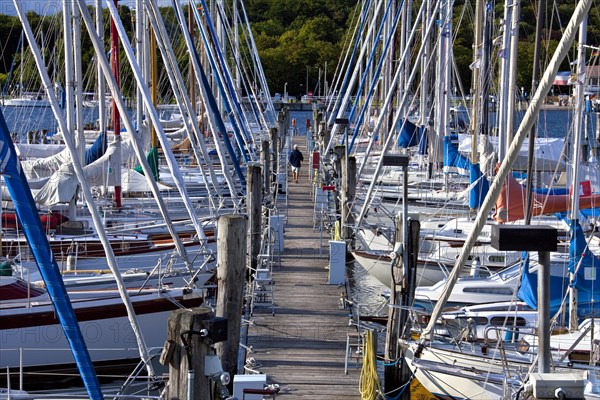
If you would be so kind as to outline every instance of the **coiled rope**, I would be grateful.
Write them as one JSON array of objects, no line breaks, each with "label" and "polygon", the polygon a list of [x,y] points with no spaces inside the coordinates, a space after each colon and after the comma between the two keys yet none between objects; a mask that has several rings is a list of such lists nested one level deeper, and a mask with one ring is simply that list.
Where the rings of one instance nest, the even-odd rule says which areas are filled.
[{"label": "coiled rope", "polygon": [[380,394],[382,393],[379,377],[377,373],[377,367],[376,358],[377,352],[376,337],[373,331],[366,330],[363,345],[363,363],[359,383],[359,388],[362,400],[375,400],[384,397]]}]

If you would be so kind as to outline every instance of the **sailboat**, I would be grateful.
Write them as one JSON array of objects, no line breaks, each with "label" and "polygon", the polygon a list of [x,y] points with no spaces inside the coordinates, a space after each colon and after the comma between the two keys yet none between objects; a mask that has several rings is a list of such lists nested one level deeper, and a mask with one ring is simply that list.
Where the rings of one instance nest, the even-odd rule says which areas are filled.
[{"label": "sailboat", "polygon": [[[564,58],[575,37],[575,33],[587,14],[590,3],[585,0],[579,2],[562,39],[553,56],[511,145],[486,198],[483,203],[475,221],[475,229],[466,242],[447,283],[444,292],[435,307],[428,324],[421,332],[421,339],[417,341],[403,340],[402,344],[408,366],[423,385],[438,397],[447,398],[493,399],[519,396],[525,390],[534,388],[535,384],[525,385],[536,368],[536,359],[543,350],[523,341],[498,341],[494,343],[477,341],[472,335],[465,335],[465,341],[443,340],[435,336],[436,322],[457,281],[459,268],[464,264],[472,246],[472,238],[477,236],[493,204],[498,196],[516,156],[517,150],[531,128],[540,106],[541,95],[547,93],[560,61]],[[562,396],[583,398],[583,387],[584,371],[596,369],[588,363],[576,363],[563,357],[553,360],[552,371],[559,372],[571,372],[574,383],[568,389],[572,391],[563,390]],[[577,186],[579,174],[575,173],[574,186]],[[550,387],[552,377],[547,375]],[[572,237],[577,237],[575,228]],[[575,318],[572,312],[571,319]]]},{"label": "sailboat", "polygon": [[24,61],[24,49],[25,45],[24,38],[24,33],[22,32],[20,40],[20,45],[21,49],[20,56],[20,77],[18,94],[14,97],[2,100],[2,106],[19,107],[50,107],[50,102],[41,91],[36,93],[26,92],[24,89],[23,75]]}]

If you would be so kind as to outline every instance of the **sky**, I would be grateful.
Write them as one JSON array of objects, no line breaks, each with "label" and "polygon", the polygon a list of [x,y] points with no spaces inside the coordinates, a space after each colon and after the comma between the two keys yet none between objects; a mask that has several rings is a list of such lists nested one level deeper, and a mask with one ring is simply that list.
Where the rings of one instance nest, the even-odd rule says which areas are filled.
[{"label": "sky", "polygon": [[[53,14],[61,9],[62,5],[62,0],[18,0],[25,11],[34,11],[41,15],[46,15]],[[0,0],[0,14],[16,15],[16,11],[14,5],[13,0]],[[119,0],[119,4],[126,5],[133,9],[136,0]],[[171,0],[158,0],[158,6],[171,5]],[[97,0],[86,0],[88,4],[95,4]],[[106,0],[102,0],[104,4]]]}]

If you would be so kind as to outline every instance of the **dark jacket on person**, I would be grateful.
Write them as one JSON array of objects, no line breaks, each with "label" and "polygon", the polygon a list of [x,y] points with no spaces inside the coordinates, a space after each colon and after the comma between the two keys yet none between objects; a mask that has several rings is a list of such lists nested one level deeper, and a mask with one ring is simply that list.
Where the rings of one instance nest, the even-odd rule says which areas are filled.
[{"label": "dark jacket on person", "polygon": [[294,149],[291,153],[289,157],[289,161],[292,166],[298,168],[302,167],[301,166],[301,162],[304,160],[303,155],[298,149]]}]

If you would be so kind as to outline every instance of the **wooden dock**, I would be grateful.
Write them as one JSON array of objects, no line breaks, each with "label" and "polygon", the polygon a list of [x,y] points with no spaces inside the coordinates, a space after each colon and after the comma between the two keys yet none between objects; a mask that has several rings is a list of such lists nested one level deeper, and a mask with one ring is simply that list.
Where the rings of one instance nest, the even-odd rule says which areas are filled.
[{"label": "wooden dock", "polygon": [[248,331],[248,344],[254,350],[246,355],[256,360],[256,370],[267,375],[267,382],[279,384],[281,390],[277,397],[293,399],[360,399],[358,382],[361,368],[356,366],[356,358],[350,361],[347,376],[344,372],[347,333],[356,332],[355,327],[349,327],[349,311],[340,307],[340,296],[345,290],[343,286],[328,285],[328,236],[324,234],[322,253],[320,256],[320,232],[313,230],[313,203],[308,175],[309,159],[303,137],[295,137],[293,142],[298,144],[305,158],[301,172],[300,182],[296,184],[290,179],[288,185],[288,220],[285,228],[284,243],[285,249],[281,258],[281,265],[273,268],[275,313],[273,317],[270,307],[255,308]]}]

